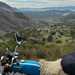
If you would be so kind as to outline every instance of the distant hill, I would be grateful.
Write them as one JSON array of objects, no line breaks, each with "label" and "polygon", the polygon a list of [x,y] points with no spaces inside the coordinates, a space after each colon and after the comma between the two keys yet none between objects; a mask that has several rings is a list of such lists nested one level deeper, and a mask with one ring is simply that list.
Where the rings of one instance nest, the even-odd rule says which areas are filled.
[{"label": "distant hill", "polygon": [[29,14],[33,16],[31,17],[37,17],[42,16],[40,17],[44,17],[48,16],[46,17],[51,16],[62,16],[66,13],[74,12],[75,10],[75,6],[68,6],[66,7],[56,7],[42,8],[23,8],[17,9],[17,12],[21,12],[25,14],[26,14],[30,15]]},{"label": "distant hill", "polygon": [[[31,15],[32,16],[32,20],[33,22],[37,22],[38,20],[38,22],[43,21],[51,23],[60,23],[64,21],[65,20],[66,22],[67,18],[65,17],[71,15],[69,14],[75,13],[75,6],[67,6],[63,7],[56,7],[42,8],[23,8],[15,10],[18,12],[21,12],[27,15]],[[73,15],[74,18],[74,14]]]},{"label": "distant hill", "polygon": [[23,28],[27,26],[30,26],[31,24],[30,18],[29,17],[24,15],[24,14],[20,12],[16,12],[15,9],[2,2],[0,2],[0,32],[7,32],[14,31],[19,28]]}]

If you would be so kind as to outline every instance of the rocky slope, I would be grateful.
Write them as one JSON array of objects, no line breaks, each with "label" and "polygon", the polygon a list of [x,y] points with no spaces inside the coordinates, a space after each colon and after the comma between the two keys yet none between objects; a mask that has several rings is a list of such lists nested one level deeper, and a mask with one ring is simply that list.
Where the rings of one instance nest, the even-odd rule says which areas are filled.
[{"label": "rocky slope", "polygon": [[2,2],[0,2],[0,31],[1,33],[4,32],[14,31],[19,28],[23,28],[27,26],[30,26],[31,24],[30,18],[27,16],[26,16],[23,14],[15,11],[15,9]]}]

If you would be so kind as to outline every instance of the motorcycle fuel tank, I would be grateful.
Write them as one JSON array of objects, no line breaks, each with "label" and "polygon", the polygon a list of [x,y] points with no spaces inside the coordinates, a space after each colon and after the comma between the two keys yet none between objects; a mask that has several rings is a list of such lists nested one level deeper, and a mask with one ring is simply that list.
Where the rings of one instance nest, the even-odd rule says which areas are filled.
[{"label": "motorcycle fuel tank", "polygon": [[15,72],[24,73],[28,75],[40,75],[40,63],[38,61],[30,60],[23,60],[25,61],[21,61],[17,63],[14,63],[11,68],[12,68],[12,71]]}]

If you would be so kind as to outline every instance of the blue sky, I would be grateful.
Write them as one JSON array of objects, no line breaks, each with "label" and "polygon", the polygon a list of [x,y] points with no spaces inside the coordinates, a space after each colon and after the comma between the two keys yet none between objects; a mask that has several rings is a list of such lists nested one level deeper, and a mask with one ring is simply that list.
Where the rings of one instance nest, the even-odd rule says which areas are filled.
[{"label": "blue sky", "polygon": [[64,6],[69,6],[73,5],[71,6],[75,5],[75,0],[0,0],[0,1],[5,2],[11,6],[13,7],[22,8],[41,8],[48,7],[52,7],[55,6],[53,7]]}]

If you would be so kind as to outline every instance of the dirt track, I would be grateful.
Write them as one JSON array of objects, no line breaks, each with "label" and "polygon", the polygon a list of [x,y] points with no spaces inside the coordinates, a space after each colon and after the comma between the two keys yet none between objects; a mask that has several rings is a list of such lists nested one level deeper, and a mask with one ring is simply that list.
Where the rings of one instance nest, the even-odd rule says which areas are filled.
[{"label": "dirt track", "polygon": [[40,60],[41,64],[41,75],[66,75],[63,71],[60,64],[61,60],[62,59],[59,59],[55,61],[52,61]]}]

